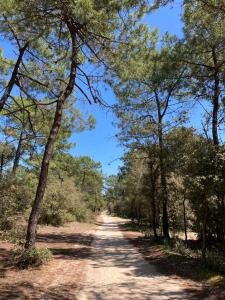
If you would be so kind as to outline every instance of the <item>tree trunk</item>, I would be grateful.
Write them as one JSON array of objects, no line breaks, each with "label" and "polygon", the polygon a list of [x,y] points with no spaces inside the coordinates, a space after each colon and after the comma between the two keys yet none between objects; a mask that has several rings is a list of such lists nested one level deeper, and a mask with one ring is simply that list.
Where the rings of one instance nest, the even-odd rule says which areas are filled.
[{"label": "tree trunk", "polygon": [[63,109],[64,104],[64,100],[58,100],[54,119],[45,149],[40,172],[38,185],[35,198],[29,220],[28,224],[26,241],[25,248],[30,248],[35,245],[36,237],[36,230],[38,219],[38,214],[39,208],[43,198],[46,187],[47,181],[48,171],[50,160],[52,156],[54,143],[56,139],[60,128]]},{"label": "tree trunk", "polygon": [[156,211],[155,194],[155,181],[153,178],[152,183],[152,190],[151,201],[152,221],[152,227],[154,235],[154,237],[156,240],[158,236],[157,234],[157,230],[156,215]]},{"label": "tree trunk", "polygon": [[63,110],[65,102],[72,92],[74,87],[76,75],[77,57],[76,34],[76,28],[71,20],[66,19],[65,21],[69,29],[72,42],[72,51],[71,66],[69,78],[69,81],[65,89],[61,94],[57,102],[54,120],[52,125],[45,149],[42,161],[41,168],[38,185],[34,202],[32,208],[28,223],[27,234],[26,239],[25,248],[31,248],[35,246],[38,217],[40,205],[43,199],[46,187],[47,181],[48,172],[50,160],[53,154],[54,143],[57,137],[61,124]]},{"label": "tree trunk", "polygon": [[213,142],[215,146],[219,145],[218,130],[218,119],[219,101],[219,79],[217,78],[215,78],[215,86],[213,102],[213,109],[212,126],[212,130]]},{"label": "tree trunk", "polygon": [[162,224],[163,234],[164,238],[168,239],[170,238],[169,233],[168,211],[168,197],[167,184],[165,168],[163,148],[163,140],[162,125],[160,122],[159,127],[159,141],[160,155],[159,160],[160,158],[160,170],[161,184],[163,207]]},{"label": "tree trunk", "polygon": [[154,237],[156,240],[158,236],[157,231],[156,216],[156,210],[155,203],[155,199],[153,199],[152,204],[152,222]]},{"label": "tree trunk", "polygon": [[12,174],[15,175],[19,166],[19,162],[20,160],[22,147],[23,137],[23,129],[20,134],[19,141],[18,143],[16,152],[14,161],[13,165]]},{"label": "tree trunk", "polygon": [[207,218],[208,210],[206,201],[207,201],[205,197],[203,200],[204,201],[203,206],[203,212],[202,229],[202,258],[205,262],[206,258],[206,246],[207,248],[206,244],[207,230]]},{"label": "tree trunk", "polygon": [[3,95],[2,96],[0,100],[0,113],[4,107],[5,104],[8,98],[9,97],[12,90],[16,81],[17,74],[25,52],[28,47],[29,43],[27,42],[23,47],[19,49],[19,54],[15,65],[10,79],[8,84]]},{"label": "tree trunk", "polygon": [[215,68],[214,79],[214,88],[213,103],[213,107],[212,126],[212,133],[214,145],[219,145],[218,128],[218,117],[219,105],[220,87],[220,82],[217,65],[218,65],[217,61],[217,57],[214,48],[212,54]]},{"label": "tree trunk", "polygon": [[224,248],[225,246],[225,216],[224,218],[225,214],[225,207],[224,198],[224,194],[221,199],[221,207],[222,223],[222,237]]},{"label": "tree trunk", "polygon": [[3,174],[4,160],[4,153],[2,153],[1,155],[1,159],[0,172],[1,177]]},{"label": "tree trunk", "polygon": [[187,242],[187,227],[186,212],[186,206],[185,204],[186,198],[184,194],[183,205],[183,217],[184,227],[185,239],[186,244]]}]

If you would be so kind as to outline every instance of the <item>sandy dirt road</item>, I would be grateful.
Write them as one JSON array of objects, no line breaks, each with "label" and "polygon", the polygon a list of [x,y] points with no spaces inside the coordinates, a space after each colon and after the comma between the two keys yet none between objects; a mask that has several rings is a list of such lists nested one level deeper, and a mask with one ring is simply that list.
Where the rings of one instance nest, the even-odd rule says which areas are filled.
[{"label": "sandy dirt road", "polygon": [[186,291],[182,281],[162,275],[156,271],[155,267],[149,264],[142,256],[135,247],[131,245],[123,235],[118,226],[123,220],[103,214],[102,217],[102,224],[95,233],[95,239],[92,246],[92,253],[85,268],[86,278],[82,284],[79,292],[77,296],[77,300],[124,300],[128,299],[141,300],[150,299],[154,300],[177,299],[193,299],[191,295]]}]

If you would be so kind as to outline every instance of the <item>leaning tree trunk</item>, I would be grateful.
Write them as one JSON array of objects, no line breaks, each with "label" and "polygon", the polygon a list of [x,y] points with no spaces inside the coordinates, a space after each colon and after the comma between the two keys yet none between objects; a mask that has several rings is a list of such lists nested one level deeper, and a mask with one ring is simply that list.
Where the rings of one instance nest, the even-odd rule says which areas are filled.
[{"label": "leaning tree trunk", "polygon": [[77,58],[76,35],[76,29],[73,24],[72,20],[66,20],[67,25],[70,32],[72,43],[72,50],[71,67],[70,72],[69,81],[65,89],[61,94],[57,102],[54,120],[52,125],[45,149],[42,161],[41,168],[38,185],[34,202],[32,208],[28,223],[27,234],[26,239],[25,248],[31,248],[35,246],[38,217],[40,205],[43,199],[46,187],[48,174],[49,165],[53,152],[54,143],[56,139],[61,126],[62,115],[65,102],[72,92],[74,87],[76,74]]},{"label": "leaning tree trunk", "polygon": [[8,84],[0,100],[0,111],[2,111],[7,100],[10,95],[11,92],[13,88],[16,81],[20,65],[21,65],[23,57],[27,48],[28,48],[29,43],[27,42],[23,47],[19,49],[19,54],[16,63],[12,72],[12,74]]},{"label": "leaning tree trunk", "polygon": [[169,233],[168,211],[168,195],[167,184],[166,175],[164,158],[163,141],[162,125],[160,122],[159,127],[159,147],[160,153],[159,157],[160,163],[160,167],[161,187],[162,192],[163,210],[162,221],[163,237],[167,239],[169,239],[170,238]]}]

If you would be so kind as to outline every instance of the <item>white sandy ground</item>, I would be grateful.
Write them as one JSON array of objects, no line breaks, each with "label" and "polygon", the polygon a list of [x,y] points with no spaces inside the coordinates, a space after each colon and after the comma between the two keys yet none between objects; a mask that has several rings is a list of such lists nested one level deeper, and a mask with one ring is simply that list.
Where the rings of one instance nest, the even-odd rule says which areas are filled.
[{"label": "white sandy ground", "polygon": [[124,300],[128,299],[137,300],[144,300],[149,299],[153,300],[180,299],[185,300],[190,298],[180,280],[167,277],[162,275],[156,271],[155,267],[149,264],[142,256],[135,247],[130,244],[123,236],[117,225],[123,221],[121,219],[102,214],[103,223],[95,233],[95,239],[93,243],[93,252],[86,266],[85,273],[86,278],[81,287],[77,297],[78,300]]}]

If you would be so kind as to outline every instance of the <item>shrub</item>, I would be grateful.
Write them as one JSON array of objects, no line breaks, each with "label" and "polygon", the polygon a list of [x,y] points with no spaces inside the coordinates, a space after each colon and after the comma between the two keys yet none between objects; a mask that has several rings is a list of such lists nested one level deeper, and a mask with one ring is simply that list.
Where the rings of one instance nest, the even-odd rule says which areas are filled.
[{"label": "shrub", "polygon": [[180,240],[175,240],[173,248],[174,248],[175,252],[176,252],[182,255],[187,256],[191,256],[191,249],[187,247],[187,246],[184,241]]},{"label": "shrub", "polygon": [[0,237],[4,240],[6,240],[12,243],[19,244],[17,245],[21,245],[24,243],[26,232],[26,228],[25,226],[16,224],[16,222],[14,222],[11,228],[7,230],[4,230],[0,231]]},{"label": "shrub", "polygon": [[152,234],[150,229],[146,229],[145,231],[144,229],[144,237],[148,239],[151,238]]},{"label": "shrub", "polygon": [[21,179],[5,177],[3,180],[0,180],[0,189],[1,193],[0,194],[0,230],[4,231],[11,230],[15,224],[14,219],[18,214],[24,214],[26,210],[30,207],[31,200],[33,197],[33,192],[31,187],[30,187],[26,178]]},{"label": "shrub", "polygon": [[52,254],[50,250],[46,248],[38,248],[24,249],[26,250],[19,248],[13,250],[13,257],[14,263],[15,261],[19,268],[23,268],[23,269],[31,267],[35,267],[48,263],[52,258]]},{"label": "shrub", "polygon": [[54,180],[50,181],[47,187],[45,195],[44,200],[41,207],[40,214],[39,223],[44,224],[56,226],[61,226],[68,222],[75,221],[85,221],[87,217],[88,209],[84,202],[83,195],[74,185],[74,183],[71,179],[67,179],[63,182],[58,180]]}]

